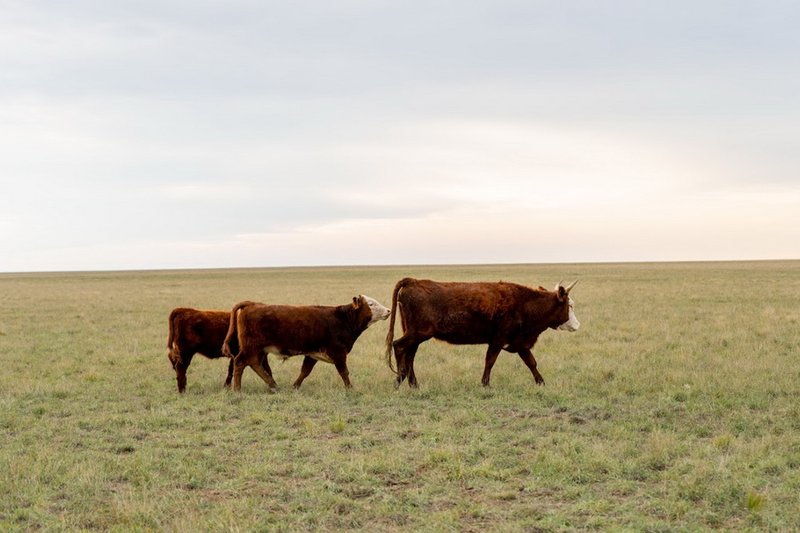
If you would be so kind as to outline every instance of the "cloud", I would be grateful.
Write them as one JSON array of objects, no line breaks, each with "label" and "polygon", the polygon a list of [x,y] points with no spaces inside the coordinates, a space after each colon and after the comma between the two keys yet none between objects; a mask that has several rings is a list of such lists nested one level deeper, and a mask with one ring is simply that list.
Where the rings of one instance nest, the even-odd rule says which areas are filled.
[{"label": "cloud", "polygon": [[191,183],[166,185],[157,189],[158,193],[165,198],[182,202],[189,202],[201,200],[217,202],[224,202],[232,199],[241,200],[246,199],[249,195],[248,188],[241,184],[231,183],[224,181],[212,183]]},{"label": "cloud", "polygon": [[798,71],[793,66],[800,39],[793,25],[795,6],[743,6],[717,1],[700,4],[489,2],[396,4],[355,0],[330,4],[233,1],[225,4],[145,1],[130,3],[22,2],[0,7],[0,185],[7,200],[0,223],[0,269],[293,264],[335,262],[488,261],[799,256],[792,243],[800,222],[784,199],[797,200]]}]

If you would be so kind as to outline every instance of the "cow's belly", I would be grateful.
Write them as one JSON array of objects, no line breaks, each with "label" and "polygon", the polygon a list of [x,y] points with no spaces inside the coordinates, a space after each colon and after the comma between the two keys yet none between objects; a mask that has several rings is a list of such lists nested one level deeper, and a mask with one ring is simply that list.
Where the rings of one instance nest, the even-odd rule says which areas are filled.
[{"label": "cow's belly", "polygon": [[475,317],[472,313],[465,311],[451,311],[453,312],[443,314],[435,320],[430,322],[430,328],[432,331],[434,338],[453,344],[483,344],[488,343],[492,336],[493,331],[492,324],[484,318],[479,316]]},{"label": "cow's belly", "polygon": [[449,344],[460,345],[487,344],[489,340],[487,336],[471,332],[464,331],[466,332],[452,333],[441,333],[434,335],[434,338],[449,343]]},{"label": "cow's belly", "polygon": [[287,349],[274,346],[268,346],[264,348],[264,352],[266,353],[275,355],[284,359],[295,356],[304,355],[320,361],[332,364],[334,363],[330,356],[324,352],[309,352]]},{"label": "cow's belly", "polygon": [[334,364],[334,362],[330,356],[328,356],[328,354],[320,352],[321,353],[314,353],[304,354],[310,357],[319,361],[325,362],[330,364]]}]

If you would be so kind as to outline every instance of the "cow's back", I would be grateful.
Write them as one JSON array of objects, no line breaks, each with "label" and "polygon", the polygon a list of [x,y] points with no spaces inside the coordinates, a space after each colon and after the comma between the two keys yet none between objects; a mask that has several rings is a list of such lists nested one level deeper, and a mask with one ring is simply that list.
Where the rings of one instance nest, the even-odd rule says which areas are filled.
[{"label": "cow's back", "polygon": [[437,282],[429,280],[409,280],[402,287],[398,296],[404,329],[413,329],[426,336],[430,336],[455,344],[474,344],[487,342],[493,337],[503,318],[513,311],[519,290],[525,288],[514,284],[501,282],[496,283],[484,282],[469,283],[447,282]]}]

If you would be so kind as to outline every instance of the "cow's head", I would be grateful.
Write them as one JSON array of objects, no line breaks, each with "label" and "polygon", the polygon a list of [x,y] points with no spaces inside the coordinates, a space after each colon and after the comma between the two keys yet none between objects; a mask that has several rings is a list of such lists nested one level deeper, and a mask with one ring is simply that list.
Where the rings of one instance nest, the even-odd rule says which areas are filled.
[{"label": "cow's head", "polygon": [[354,302],[361,300],[369,307],[372,316],[368,324],[369,325],[380,320],[384,320],[388,318],[390,314],[390,310],[385,307],[376,300],[366,295],[359,295],[358,299],[354,298]]},{"label": "cow's head", "polygon": [[572,332],[577,331],[580,327],[580,323],[574,312],[574,303],[569,294],[569,293],[576,284],[577,280],[565,288],[560,282],[556,285],[555,289],[559,302],[566,307],[567,312],[565,321],[555,329],[568,331]]}]

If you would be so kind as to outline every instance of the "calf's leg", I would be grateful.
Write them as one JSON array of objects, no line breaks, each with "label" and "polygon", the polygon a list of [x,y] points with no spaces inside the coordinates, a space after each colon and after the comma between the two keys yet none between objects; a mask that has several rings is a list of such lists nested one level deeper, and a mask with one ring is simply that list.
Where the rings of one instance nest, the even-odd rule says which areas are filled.
[{"label": "calf's leg", "polygon": [[346,388],[353,388],[349,379],[349,372],[346,364],[346,360],[347,354],[343,353],[341,354],[331,354],[334,361],[334,364]]},{"label": "calf's leg", "polygon": [[194,354],[184,354],[171,351],[169,355],[170,360],[176,373],[176,380],[179,393],[184,393],[186,388],[187,380],[187,369],[190,364]]},{"label": "calf's leg", "polygon": [[230,357],[228,368],[226,380],[224,386],[226,388],[230,388],[232,380],[234,368],[234,359]]},{"label": "calf's leg", "polygon": [[249,366],[263,379],[272,393],[277,386],[272,376],[271,369],[267,360],[267,355],[259,350],[252,352],[242,349],[238,355],[234,358],[233,386],[235,391],[240,391],[241,387],[241,379],[244,369]]},{"label": "calf's leg", "polygon": [[249,366],[246,362],[246,355],[243,351],[239,351],[241,352],[233,359],[234,364],[233,383],[233,387],[234,391],[240,391],[241,387],[241,382],[242,374],[246,366]]},{"label": "calf's leg", "polygon": [[177,385],[179,393],[184,393],[186,388],[187,381],[186,372],[186,367],[182,362],[178,362],[175,366]]},{"label": "calf's leg", "polygon": [[267,358],[268,357],[266,353],[262,353],[257,364],[253,364],[251,365],[254,371],[264,380],[268,387],[269,392],[274,392],[277,387],[277,383],[274,381]]}]

